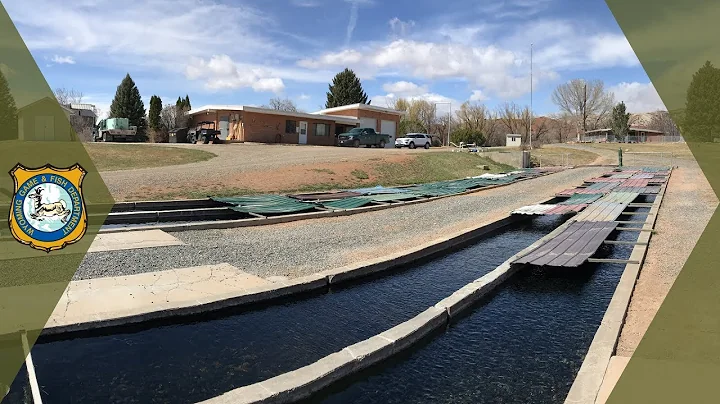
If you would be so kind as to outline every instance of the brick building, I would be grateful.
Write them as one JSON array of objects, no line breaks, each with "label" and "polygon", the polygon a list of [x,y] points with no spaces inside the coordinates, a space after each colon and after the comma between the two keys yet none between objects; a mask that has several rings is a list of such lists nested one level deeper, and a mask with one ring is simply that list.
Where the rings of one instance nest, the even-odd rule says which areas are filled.
[{"label": "brick building", "polygon": [[394,110],[361,104],[356,104],[310,113],[288,112],[248,106],[216,105],[204,106],[190,111],[190,127],[194,128],[202,121],[214,122],[221,134],[221,139],[229,141],[269,143],[324,145],[335,145],[335,135],[345,132],[354,127],[370,127],[393,137],[387,147],[393,147],[394,139],[402,113]]}]

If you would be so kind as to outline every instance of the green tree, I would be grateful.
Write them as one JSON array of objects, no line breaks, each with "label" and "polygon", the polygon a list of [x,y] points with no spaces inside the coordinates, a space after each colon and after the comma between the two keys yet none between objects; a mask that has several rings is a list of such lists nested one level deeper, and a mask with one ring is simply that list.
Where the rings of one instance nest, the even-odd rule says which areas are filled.
[{"label": "green tree", "polygon": [[[157,131],[161,129],[161,121],[160,114],[162,110],[162,101],[159,96],[153,95],[150,100],[148,115],[148,122],[149,126],[153,131]],[[173,129],[172,127],[167,129]]]},{"label": "green tree", "polygon": [[186,94],[186,96],[184,100],[184,107],[188,110],[190,110],[192,108],[191,105],[189,97],[190,96]]},{"label": "green tree", "polygon": [[18,120],[17,113],[17,108],[13,97],[10,90],[9,84],[1,70],[0,73],[0,128],[2,128],[2,135],[0,135],[0,139],[18,139],[18,128],[17,124]]},{"label": "green tree", "polygon": [[630,114],[626,112],[626,107],[624,102],[620,102],[613,108],[612,113],[612,119],[611,123],[612,127],[612,131],[614,135],[617,140],[623,140],[628,136],[629,132],[629,124]]},{"label": "green tree", "polygon": [[352,70],[347,68],[338,74],[333,78],[332,84],[329,85],[329,90],[327,96],[326,108],[332,108],[346,105],[357,104],[369,104],[368,97],[363,88],[359,79]]},{"label": "green tree", "polygon": [[686,95],[686,105],[681,125],[682,133],[685,140],[699,142],[711,142],[720,135],[720,70],[707,61],[693,76]]},{"label": "green tree", "polygon": [[128,118],[130,124],[138,127],[138,137],[142,140],[146,139],[147,122],[145,118],[146,112],[140,93],[135,83],[132,79],[128,73],[117,88],[115,96],[111,104],[110,109],[109,118]]},{"label": "green tree", "polygon": [[468,127],[461,127],[451,132],[451,142],[456,143],[464,142],[467,143],[473,143],[479,146],[484,146],[486,139],[482,132],[476,129]]},{"label": "green tree", "polygon": [[179,96],[176,102],[176,107],[177,107],[182,110],[190,110],[191,106],[190,102],[189,95],[186,94],[185,98]]}]

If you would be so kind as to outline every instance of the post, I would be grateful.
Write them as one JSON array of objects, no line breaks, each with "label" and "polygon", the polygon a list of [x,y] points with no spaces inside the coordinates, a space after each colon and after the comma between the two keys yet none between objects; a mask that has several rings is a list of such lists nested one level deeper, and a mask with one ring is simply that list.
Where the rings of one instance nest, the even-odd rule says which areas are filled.
[{"label": "post", "polygon": [[619,167],[621,167],[623,166],[622,149],[623,148],[619,148],[618,151],[618,155]]},{"label": "post", "polygon": [[529,118],[530,122],[529,129],[529,146],[532,151],[532,134],[533,112],[533,81],[532,83],[533,76],[532,67],[533,45],[531,42],[530,47],[530,111]]},{"label": "post", "polygon": [[450,146],[450,142],[451,124],[452,104],[450,102],[449,104],[448,125],[448,135],[447,142],[448,146]]}]

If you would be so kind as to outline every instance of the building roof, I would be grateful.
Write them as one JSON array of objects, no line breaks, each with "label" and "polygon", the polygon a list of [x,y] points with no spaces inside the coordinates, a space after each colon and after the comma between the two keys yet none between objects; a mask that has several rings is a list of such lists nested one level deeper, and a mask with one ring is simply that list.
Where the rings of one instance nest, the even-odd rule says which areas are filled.
[{"label": "building roof", "polygon": [[354,125],[358,123],[360,119],[353,117],[325,115],[327,116],[320,117],[315,113],[311,114],[298,112],[290,112],[271,109],[239,105],[206,105],[189,111],[188,115],[192,116],[202,113],[220,111],[243,111],[267,114],[284,116],[298,118],[315,119],[315,120],[319,119],[332,121],[339,123]]},{"label": "building roof", "polygon": [[399,111],[391,108],[387,108],[370,105],[366,104],[359,104],[354,104],[331,108],[330,108],[315,112],[312,114],[327,114],[333,112],[347,111],[348,110],[356,109],[372,111],[384,113],[397,115],[401,116],[405,115],[405,111]]},{"label": "building roof", "polygon": [[71,109],[65,106],[58,103],[56,99],[55,99],[51,97],[47,96],[40,99],[26,105],[20,108],[18,108],[18,112],[22,112],[22,111],[31,107],[41,102],[45,102],[49,101],[57,103],[65,112],[69,114],[73,112],[72,111]]}]

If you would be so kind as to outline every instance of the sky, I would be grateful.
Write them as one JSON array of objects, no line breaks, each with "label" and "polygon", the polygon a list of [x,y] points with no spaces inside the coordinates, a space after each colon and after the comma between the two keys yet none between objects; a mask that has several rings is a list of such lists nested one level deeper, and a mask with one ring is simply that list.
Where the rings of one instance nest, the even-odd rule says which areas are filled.
[{"label": "sky", "polygon": [[558,112],[550,97],[555,87],[572,79],[602,80],[618,101],[624,101],[629,112],[641,113],[665,108],[626,39],[603,0],[250,0],[148,0],[142,1],[80,0],[61,2],[54,0],[2,0],[51,88],[69,88],[84,93],[83,102],[95,104],[106,115],[118,84],[128,72],[138,87],[148,109],[150,96],[159,95],[165,103],[174,103],[179,96],[189,95],[193,108],[208,104],[261,106],[276,97],[291,99],[302,111],[313,112],[324,108],[328,86],[334,75],[348,66],[357,73],[374,106],[388,106],[399,97],[437,102],[438,114],[447,114],[449,106],[456,110],[464,101],[479,102],[492,108],[510,101],[526,107],[532,102],[533,114],[542,115]]}]

